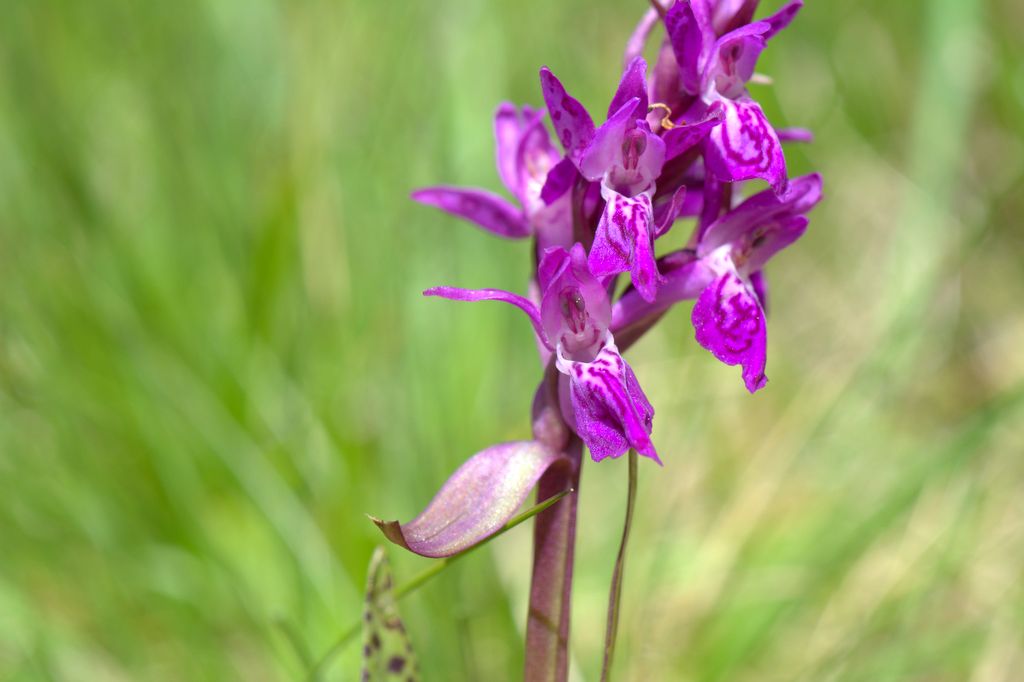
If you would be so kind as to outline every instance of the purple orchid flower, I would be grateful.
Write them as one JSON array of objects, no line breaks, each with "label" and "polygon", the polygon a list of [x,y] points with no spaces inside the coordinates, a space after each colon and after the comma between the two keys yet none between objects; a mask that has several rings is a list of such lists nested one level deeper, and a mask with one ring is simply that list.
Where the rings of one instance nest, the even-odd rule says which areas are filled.
[{"label": "purple orchid flower", "polygon": [[[499,300],[519,307],[530,320],[544,371],[532,404],[532,439],[494,445],[473,455],[452,476],[422,513],[406,524],[375,519],[387,538],[408,550],[430,557],[454,556],[498,533],[535,486],[538,498],[553,501],[578,488],[585,444],[595,461],[620,457],[630,449],[661,463],[651,438],[654,409],[622,354],[679,301],[695,299],[691,317],[697,342],[726,364],[740,366],[746,388],[752,393],[766,386],[768,292],[763,268],[772,256],[805,233],[808,213],[821,198],[821,178],[815,174],[788,180],[781,142],[811,140],[808,130],[774,130],[746,88],[767,42],[791,21],[803,3],[792,0],[768,19],[753,21],[759,0],[654,0],[628,42],[620,81],[600,126],[546,67],[539,74],[546,111],[503,103],[496,111],[494,125],[498,173],[515,202],[487,190],[442,186],[415,191],[412,198],[462,218],[506,239],[532,237],[535,247],[527,297],[499,289],[432,288],[423,294],[464,301]],[[571,495],[537,516],[526,640],[526,680],[568,680],[568,640],[577,500]],[[696,219],[685,248],[657,258],[654,243],[684,217]],[[660,19],[667,32],[650,75],[640,54]],[[765,180],[770,188],[741,200],[744,180]],[[616,298],[619,275],[629,273],[630,285]],[[544,122],[546,114],[565,155],[555,147]],[[635,483],[636,456],[629,455],[629,477]],[[609,632],[614,633],[614,608],[610,605]]]},{"label": "purple orchid flower", "polygon": [[486,230],[501,237],[515,239],[537,235],[539,247],[571,244],[571,222],[569,197],[561,197],[554,201],[544,201],[540,195],[549,173],[562,157],[552,144],[548,132],[543,123],[544,111],[525,106],[518,107],[504,102],[497,109],[494,119],[497,167],[504,185],[519,202],[519,207],[497,194],[481,189],[441,186],[424,188],[411,193],[413,199],[474,223]]},{"label": "purple orchid flower", "polygon": [[658,70],[663,79],[676,80],[683,93],[692,100],[689,115],[699,114],[704,108],[717,104],[722,107],[724,123],[712,131],[706,144],[705,161],[707,169],[722,181],[733,182],[758,178],[766,180],[776,193],[784,193],[787,181],[785,160],[779,136],[766,118],[759,104],[751,98],[746,88],[753,75],[757,60],[768,40],[788,25],[802,6],[802,0],[793,0],[778,12],[765,20],[749,23],[758,2],[747,0],[732,0],[714,3],[710,0],[679,0],[667,13],[665,21],[675,69],[669,65]]},{"label": "purple orchid flower", "polygon": [[773,255],[798,239],[806,229],[808,221],[805,216],[822,198],[820,175],[812,174],[792,180],[786,194],[780,198],[771,189],[755,194],[716,220],[704,231],[695,248],[669,254],[660,261],[665,280],[655,301],[649,302],[636,292],[627,292],[613,307],[612,328],[617,332],[660,313],[681,300],[697,298],[692,317],[698,342],[727,365],[742,365],[745,386],[752,393],[765,386],[766,342],[765,310],[767,306],[766,287],[762,271],[765,264]]},{"label": "purple orchid flower", "polygon": [[593,275],[604,280],[623,272],[630,272],[633,284],[647,300],[653,300],[660,279],[655,261],[653,243],[656,230],[652,199],[665,158],[666,146],[664,141],[652,132],[647,122],[646,62],[638,56],[626,68],[610,104],[606,122],[596,129],[590,116],[582,105],[568,94],[559,80],[546,68],[541,70],[542,91],[554,126],[570,161],[586,180],[600,183],[601,196],[606,201],[589,254],[590,269]]},{"label": "purple orchid flower", "polygon": [[585,249],[577,242],[569,252],[559,246],[546,250],[539,265],[537,276],[542,292],[540,307],[522,296],[496,289],[471,290],[448,287],[429,288],[424,294],[463,301],[499,300],[517,306],[528,315],[539,341],[556,356],[556,367],[564,377],[559,386],[561,409],[565,421],[586,443],[595,461],[624,454],[630,448],[661,463],[650,437],[653,425],[653,408],[643,392],[632,370],[619,353],[610,330],[611,307],[606,290],[590,270]]}]

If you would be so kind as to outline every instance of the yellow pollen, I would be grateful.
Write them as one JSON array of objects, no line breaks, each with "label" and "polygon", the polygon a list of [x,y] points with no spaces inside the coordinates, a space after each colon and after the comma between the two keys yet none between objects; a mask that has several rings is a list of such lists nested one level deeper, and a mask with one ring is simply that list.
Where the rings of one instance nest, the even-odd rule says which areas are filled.
[{"label": "yellow pollen", "polygon": [[656,109],[663,110],[665,114],[660,122],[661,127],[667,130],[673,129],[677,125],[670,120],[672,113],[672,109],[665,104],[660,102],[649,104],[648,111],[650,113]]}]

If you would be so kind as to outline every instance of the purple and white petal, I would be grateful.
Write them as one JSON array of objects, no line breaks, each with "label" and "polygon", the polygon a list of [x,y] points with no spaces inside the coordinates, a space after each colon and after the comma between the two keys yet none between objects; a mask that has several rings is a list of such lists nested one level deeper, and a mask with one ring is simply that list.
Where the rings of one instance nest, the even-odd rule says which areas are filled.
[{"label": "purple and white petal", "polygon": [[602,185],[602,194],[606,200],[606,205],[601,217],[589,256],[590,271],[597,277],[601,278],[630,271],[633,284],[645,299],[653,301],[660,278],[654,257],[653,242],[653,212],[649,195],[643,194],[633,197],[626,197]]},{"label": "purple and white petal", "polygon": [[468,549],[499,531],[521,506],[543,474],[552,466],[566,461],[562,454],[535,441],[521,441],[495,445],[474,455],[454,472],[422,513],[406,524],[370,517],[389,540],[421,556],[436,558],[452,556]]},{"label": "purple and white petal", "polygon": [[766,361],[766,326],[764,313],[755,294],[736,272],[731,270],[725,272],[704,289],[693,308],[692,319],[696,334],[696,340],[725,364],[742,366],[743,379],[748,390],[753,393],[766,385],[767,379],[764,373]]},{"label": "purple and white petal", "polygon": [[530,235],[530,229],[522,211],[507,200],[500,196],[484,190],[444,186],[439,186],[415,190],[410,197],[418,202],[438,208],[450,214],[467,220],[498,236],[513,239],[525,238]]},{"label": "purple and white petal", "polygon": [[590,450],[592,458],[597,461],[610,457],[619,457],[631,448],[661,464],[650,436],[653,426],[654,410],[638,383],[632,370],[619,353],[610,336],[604,346],[591,362],[577,362],[565,359],[560,353],[556,362],[558,369],[569,377],[569,389],[572,409],[571,424]]},{"label": "purple and white petal", "polygon": [[784,192],[787,182],[785,161],[781,145],[775,132],[758,104],[745,97],[737,100],[722,99],[725,115],[724,123],[712,129],[705,144],[705,159],[708,169],[721,180],[731,182],[758,178],[766,180],[777,194]]},{"label": "purple and white petal", "polygon": [[422,295],[430,297],[435,296],[451,300],[472,302],[493,300],[508,303],[517,307],[527,314],[538,338],[547,347],[553,350],[554,346],[550,342],[542,324],[540,312],[534,303],[522,296],[506,291],[498,289],[467,289],[441,286],[431,288],[424,291]]},{"label": "purple and white petal", "polygon": [[548,68],[544,67],[540,72],[542,92],[553,126],[566,154],[576,161],[593,137],[595,128],[591,117],[582,104],[568,94],[561,83]]}]

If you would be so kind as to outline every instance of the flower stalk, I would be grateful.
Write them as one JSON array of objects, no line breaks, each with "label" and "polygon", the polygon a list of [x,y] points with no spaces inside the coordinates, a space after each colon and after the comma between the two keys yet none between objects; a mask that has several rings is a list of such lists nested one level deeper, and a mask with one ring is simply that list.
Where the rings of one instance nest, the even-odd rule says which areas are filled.
[{"label": "flower stalk", "polygon": [[637,492],[638,467],[636,451],[630,450],[628,458],[627,500],[623,532],[612,576],[607,617],[604,653],[601,678],[601,682],[608,682],[611,678],[619,621],[626,552],[630,534]]}]

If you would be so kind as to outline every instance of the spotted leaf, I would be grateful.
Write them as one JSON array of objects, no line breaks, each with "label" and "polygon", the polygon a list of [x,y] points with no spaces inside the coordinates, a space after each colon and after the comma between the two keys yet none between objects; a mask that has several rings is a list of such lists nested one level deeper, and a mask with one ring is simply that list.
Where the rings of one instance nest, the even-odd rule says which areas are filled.
[{"label": "spotted leaf", "polygon": [[363,666],[361,676],[362,682],[416,682],[420,679],[417,662],[407,633],[399,615],[394,595],[392,574],[384,547],[377,547],[370,561],[364,612],[363,639]]}]

